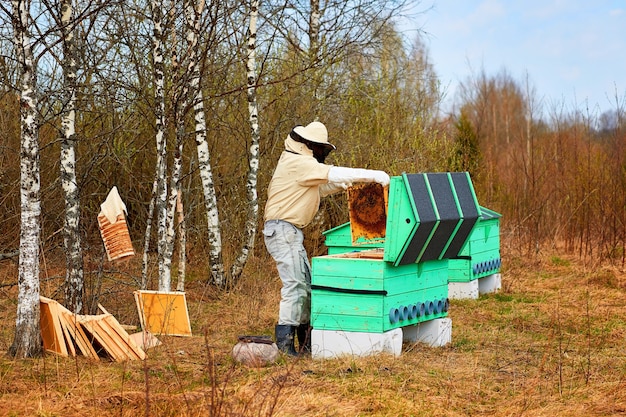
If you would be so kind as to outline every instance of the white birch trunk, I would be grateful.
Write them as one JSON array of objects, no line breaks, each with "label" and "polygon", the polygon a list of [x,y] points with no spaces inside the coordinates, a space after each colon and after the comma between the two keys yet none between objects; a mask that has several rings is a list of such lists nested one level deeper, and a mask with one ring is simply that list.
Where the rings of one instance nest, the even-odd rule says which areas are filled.
[{"label": "white birch trunk", "polygon": [[15,338],[8,352],[13,356],[23,358],[41,354],[42,346],[39,321],[40,317],[39,298],[39,272],[40,214],[41,210],[40,197],[40,173],[38,135],[35,88],[36,84],[36,74],[30,37],[27,31],[30,23],[30,0],[12,0],[12,7],[15,45],[17,49],[17,57],[21,70],[21,88],[20,107],[21,129],[20,184],[21,214],[20,245],[18,280],[18,294]]},{"label": "white birch trunk", "polygon": [[220,287],[225,286],[224,269],[222,258],[222,248],[221,235],[219,227],[219,216],[211,166],[209,149],[206,139],[206,122],[203,101],[203,96],[200,84],[200,73],[197,50],[200,16],[205,2],[201,0],[197,9],[191,0],[186,0],[186,15],[188,23],[187,39],[190,51],[190,58],[188,71],[191,75],[190,80],[190,94],[194,101],[195,138],[197,149],[199,169],[205,201],[205,208],[207,212],[209,248],[209,258],[211,274],[211,282]]},{"label": "white birch trunk", "polygon": [[171,254],[167,256],[167,232],[168,228],[167,197],[168,193],[166,180],[167,164],[166,158],[167,152],[167,141],[165,135],[165,112],[164,79],[163,35],[162,2],[158,0],[151,1],[153,25],[153,54],[155,93],[156,140],[157,154],[157,164],[156,171],[157,191],[155,207],[157,212],[158,260],[158,268],[159,274],[158,287],[159,291],[171,291]]},{"label": "white birch trunk", "polygon": [[256,67],[256,54],[255,56],[258,9],[259,5],[258,0],[253,0],[251,5],[250,16],[250,20],[248,32],[248,53],[246,66],[247,74],[247,96],[249,115],[249,122],[251,130],[252,141],[249,150],[249,169],[247,179],[248,210],[245,231],[245,240],[240,254],[235,261],[231,270],[231,278],[235,283],[242,273],[250,253],[253,249],[256,236],[256,230],[258,218],[258,205],[257,178],[259,162],[259,146],[260,132],[258,120],[258,109],[256,97],[256,84],[257,80]]},{"label": "white birch trunk", "polygon": [[142,262],[142,272],[141,289],[146,291],[147,287],[148,275],[149,261],[149,257],[148,253],[149,251],[150,239],[152,230],[152,221],[154,217],[155,203],[158,187],[158,179],[155,174],[151,196],[146,224],[146,229],[144,237],[144,246]]},{"label": "white birch trunk", "polygon": [[[315,110],[316,120],[320,109],[323,104],[320,98],[324,96],[317,84],[321,84],[319,77],[321,77],[319,67],[319,36],[321,16],[320,4],[320,0],[310,0],[309,34],[309,59],[311,67],[313,71],[314,82],[310,86],[312,89],[311,96],[315,98],[314,102],[312,104]],[[318,211],[318,217],[320,214]]]},{"label": "white birch trunk", "polygon": [[186,290],[184,288],[186,271],[186,228],[184,216],[182,196],[182,187],[179,187],[178,191],[177,206],[178,221],[179,241],[179,255],[178,278],[176,290],[182,292]]},{"label": "white birch trunk", "polygon": [[313,64],[317,60],[317,56],[319,45],[319,34],[321,14],[320,9],[320,4],[319,0],[310,0],[310,8],[309,35],[309,40],[311,60]]},{"label": "white birch trunk", "polygon": [[163,240],[164,242],[164,266],[167,271],[171,271],[171,267],[174,247],[175,235],[175,215],[177,207],[177,202],[179,197],[180,185],[180,179],[182,168],[183,137],[179,136],[177,138],[177,147],[174,156],[172,170],[169,196],[167,204],[167,226]]},{"label": "white birch trunk", "polygon": [[72,0],[63,0],[61,8],[61,29],[63,36],[63,45],[64,53],[62,65],[64,74],[65,106],[66,110],[62,117],[61,127],[62,131],[60,160],[61,180],[65,203],[64,241],[67,267],[65,282],[65,307],[76,313],[80,313],[83,306],[83,292],[84,276],[80,229],[80,202],[76,171],[76,145],[75,126],[76,104],[76,50],[74,37]]},{"label": "white birch trunk", "polygon": [[[179,86],[180,91],[175,91],[173,109],[176,126],[177,156],[175,154],[174,166],[177,167],[173,172],[177,174],[176,188],[177,192],[176,199],[176,211],[178,219],[179,251],[179,258],[178,275],[176,291],[184,292],[186,265],[186,229],[184,219],[182,196],[182,186],[180,183],[180,173],[182,170],[182,162],[183,144],[186,136],[185,123],[185,116],[187,108],[189,104],[189,89],[187,83],[181,81],[185,75],[180,73],[180,64],[176,48],[172,49],[172,72],[176,78],[173,84]],[[175,0],[171,0],[171,5],[172,21],[174,18]],[[172,31],[173,41],[174,46],[178,44],[176,37],[176,31]],[[173,238],[172,240],[172,252],[173,250]],[[172,183],[174,189],[174,180]]]}]

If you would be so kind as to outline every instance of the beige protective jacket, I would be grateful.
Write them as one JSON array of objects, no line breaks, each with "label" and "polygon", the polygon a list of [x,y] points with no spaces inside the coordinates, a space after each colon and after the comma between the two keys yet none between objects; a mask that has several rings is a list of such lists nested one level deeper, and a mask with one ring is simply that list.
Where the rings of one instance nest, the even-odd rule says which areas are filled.
[{"label": "beige protective jacket", "polygon": [[328,184],[328,175],[331,165],[321,164],[313,157],[313,153],[307,146],[288,137],[285,141],[285,150],[281,155],[268,188],[268,197],[265,207],[264,220],[284,220],[299,228],[303,228],[310,223],[319,209],[320,197],[342,190],[341,187]]}]

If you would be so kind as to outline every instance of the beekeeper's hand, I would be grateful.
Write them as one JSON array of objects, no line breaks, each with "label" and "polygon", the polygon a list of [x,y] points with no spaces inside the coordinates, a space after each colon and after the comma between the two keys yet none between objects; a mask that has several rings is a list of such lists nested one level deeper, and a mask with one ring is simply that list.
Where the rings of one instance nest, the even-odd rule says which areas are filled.
[{"label": "beekeeper's hand", "polygon": [[384,187],[389,185],[390,179],[389,175],[383,171],[377,170],[372,170],[356,168],[337,167],[333,166],[330,170],[328,176],[329,183],[335,184],[344,188],[346,188],[357,182],[375,182],[380,184]]},{"label": "beekeeper's hand", "polygon": [[374,170],[373,172],[372,170],[374,181],[380,184],[384,187],[388,186],[390,182],[390,178],[389,176],[386,172],[378,170]]}]

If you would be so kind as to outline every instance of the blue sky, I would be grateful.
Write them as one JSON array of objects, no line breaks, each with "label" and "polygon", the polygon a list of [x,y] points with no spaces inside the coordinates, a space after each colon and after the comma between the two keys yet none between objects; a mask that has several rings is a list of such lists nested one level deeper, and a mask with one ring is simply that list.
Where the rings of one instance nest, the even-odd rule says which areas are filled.
[{"label": "blue sky", "polygon": [[412,29],[421,28],[431,61],[447,93],[448,103],[453,99],[459,83],[484,71],[489,76],[495,76],[503,69],[523,87],[527,78],[545,112],[560,107],[567,111],[588,109],[596,115],[608,110],[614,110],[616,93],[622,106],[626,105],[626,0],[424,0],[413,4],[411,21],[402,25],[404,34],[412,38]]}]

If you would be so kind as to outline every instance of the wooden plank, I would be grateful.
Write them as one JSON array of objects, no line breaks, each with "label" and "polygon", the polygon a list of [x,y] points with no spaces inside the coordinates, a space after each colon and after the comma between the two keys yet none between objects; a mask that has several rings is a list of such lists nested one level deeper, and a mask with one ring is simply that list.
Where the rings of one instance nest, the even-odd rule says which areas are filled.
[{"label": "wooden plank", "polygon": [[44,342],[44,348],[53,352],[64,356],[68,356],[68,351],[58,316],[57,302],[51,299],[43,297],[40,297],[40,324],[42,331],[42,339],[45,332],[46,336]]},{"label": "wooden plank", "polygon": [[81,315],[75,314],[65,307],[57,302],[56,306],[58,310],[58,316],[61,323],[64,328],[64,331],[70,334],[69,340],[71,343],[72,337],[75,344],[83,355],[100,360],[90,341],[80,326],[76,321],[76,317]]},{"label": "wooden plank", "polygon": [[135,255],[124,214],[122,213],[118,215],[115,223],[111,224],[103,213],[100,213],[97,218],[101,234],[105,247],[107,255],[109,261],[124,258]]},{"label": "wooden plank", "polygon": [[98,333],[106,340],[106,346],[107,350],[110,350],[113,355],[121,361],[131,359],[134,354],[129,350],[131,349],[116,336],[114,330],[110,328],[109,324],[105,321],[107,316],[101,318],[93,321],[94,328],[98,329]]},{"label": "wooden plank", "polygon": [[68,351],[68,352],[72,357],[76,357],[76,351],[75,344],[69,329],[69,325],[64,318],[63,313],[61,310],[57,311],[57,316],[61,327],[63,331],[64,337]]},{"label": "wooden plank", "polygon": [[76,315],[68,311],[66,312],[62,312],[61,315],[64,319],[68,326],[68,329],[73,336],[76,344],[83,355],[96,360],[100,359],[91,342],[85,333],[83,329],[77,319]]},{"label": "wooden plank", "polygon": [[144,310],[142,300],[142,298],[139,291],[134,291],[133,293],[135,300],[139,317],[141,329],[144,331],[148,331],[144,316]]},{"label": "wooden plank", "polygon": [[44,349],[51,352],[59,354],[63,354],[60,347],[60,342],[55,330],[54,319],[50,307],[48,303],[40,303],[40,326]]},{"label": "wooden plank", "polygon": [[100,319],[96,316],[83,316],[79,318],[79,322],[94,340],[98,342],[104,351],[112,360],[117,361],[123,361],[126,357],[121,357],[119,353],[110,346],[111,342],[106,335],[99,328],[96,323]]},{"label": "wooden plank", "polygon": [[162,344],[159,339],[147,331],[142,331],[136,333],[130,334],[129,337],[133,340],[136,345],[145,351],[146,350],[158,346]]},{"label": "wooden plank", "polygon": [[51,303],[52,310],[55,311],[55,315],[60,324],[61,329],[63,330],[64,340],[66,344],[69,353],[72,357],[76,357],[76,351],[74,343],[66,322],[64,318],[64,313],[70,311],[59,303],[55,301],[54,303]]},{"label": "wooden plank", "polygon": [[122,325],[118,322],[116,318],[112,315],[100,304],[98,304],[99,309],[104,313],[108,315],[103,319],[109,326],[118,336],[123,343],[127,346],[131,353],[130,356],[135,356],[135,360],[136,359],[142,360],[146,358],[145,352],[131,339],[129,335]]},{"label": "wooden plank", "polygon": [[120,342],[127,348],[129,356],[134,356],[135,359],[144,360],[146,356],[145,352],[131,339],[129,335],[126,331],[112,315],[107,315],[103,320],[117,336]]}]

